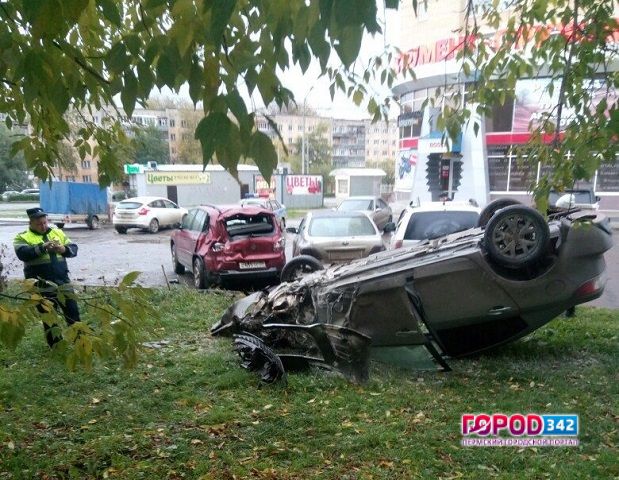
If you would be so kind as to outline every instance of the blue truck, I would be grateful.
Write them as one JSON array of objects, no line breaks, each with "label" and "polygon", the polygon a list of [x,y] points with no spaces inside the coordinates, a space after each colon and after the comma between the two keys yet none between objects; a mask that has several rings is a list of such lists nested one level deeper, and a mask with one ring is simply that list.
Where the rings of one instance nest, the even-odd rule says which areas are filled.
[{"label": "blue truck", "polygon": [[60,228],[69,223],[76,223],[85,222],[89,229],[97,229],[101,223],[109,219],[109,189],[94,183],[87,183],[56,181],[40,183],[40,206],[48,215],[48,219]]}]

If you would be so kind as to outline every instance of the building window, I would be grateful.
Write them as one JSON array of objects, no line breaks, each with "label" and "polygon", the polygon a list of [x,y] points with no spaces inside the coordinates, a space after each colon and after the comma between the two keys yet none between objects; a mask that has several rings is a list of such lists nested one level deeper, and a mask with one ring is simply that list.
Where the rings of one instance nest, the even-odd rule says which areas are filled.
[{"label": "building window", "polygon": [[91,168],[91,164],[90,160],[83,160],[82,159],[81,164],[82,169],[89,169]]},{"label": "building window", "polygon": [[349,190],[348,185],[349,187],[349,183],[348,179],[338,179],[337,182],[337,193],[347,195]]},{"label": "building window", "polygon": [[167,124],[167,118],[163,117],[160,117],[159,120],[159,126],[166,126]]},{"label": "building window", "polygon": [[183,119],[182,121],[181,119],[181,127],[183,128],[187,128],[188,126],[188,121]]},{"label": "building window", "polygon": [[170,119],[169,122],[169,126],[171,127],[175,127],[175,121],[174,119]]},{"label": "building window", "polygon": [[176,134],[172,133],[170,135],[170,139],[171,141],[175,141],[176,139]]},{"label": "building window", "polygon": [[83,175],[82,177],[82,181],[86,183],[91,183],[92,181],[91,175]]}]

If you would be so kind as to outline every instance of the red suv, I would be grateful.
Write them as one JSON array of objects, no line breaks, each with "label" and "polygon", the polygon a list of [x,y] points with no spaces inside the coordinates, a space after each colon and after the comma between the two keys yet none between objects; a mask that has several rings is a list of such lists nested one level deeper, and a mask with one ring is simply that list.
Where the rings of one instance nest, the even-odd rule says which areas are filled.
[{"label": "red suv", "polygon": [[182,275],[187,267],[192,269],[195,287],[201,289],[224,280],[269,280],[277,284],[282,269],[285,263],[285,239],[279,223],[272,212],[260,207],[224,206],[203,205],[189,210],[179,229],[174,231],[171,237],[171,253],[175,272]]}]

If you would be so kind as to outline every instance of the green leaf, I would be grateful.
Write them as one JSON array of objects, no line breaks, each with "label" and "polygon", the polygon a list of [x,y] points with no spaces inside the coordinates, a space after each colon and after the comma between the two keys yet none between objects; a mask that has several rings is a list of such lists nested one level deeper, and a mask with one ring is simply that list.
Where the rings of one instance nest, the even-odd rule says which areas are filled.
[{"label": "green leaf", "polygon": [[363,100],[364,96],[362,92],[360,90],[356,90],[353,95],[353,101],[355,104],[355,105],[359,106]]},{"label": "green leaf", "polygon": [[156,69],[158,82],[171,88],[174,88],[176,75],[178,70],[178,51],[173,44],[170,44],[160,56],[158,60]]},{"label": "green leaf", "polygon": [[269,181],[274,169],[277,167],[277,154],[271,140],[267,135],[260,131],[255,131],[252,137],[250,146],[249,155],[254,161],[258,167],[263,177]]},{"label": "green leaf", "polygon": [[195,138],[200,141],[203,154],[203,161],[205,165],[212,159],[217,145],[216,140],[221,138],[221,133],[229,126],[229,120],[225,114],[221,112],[210,112],[206,117],[202,118],[197,127],[195,133]]},{"label": "green leaf", "polygon": [[97,0],[97,3],[101,9],[104,17],[117,27],[122,27],[122,21],[121,16],[116,4],[113,0]]},{"label": "green leaf", "polygon": [[132,116],[137,98],[138,84],[137,80],[134,74],[131,70],[127,70],[124,75],[124,87],[121,92],[121,100],[122,104],[127,116],[131,117]]},{"label": "green leaf", "polygon": [[132,285],[141,273],[142,272],[136,271],[132,271],[125,275],[121,281],[119,285],[119,286],[124,287],[126,287]]},{"label": "green leaf", "polygon": [[194,61],[191,65],[191,70],[189,78],[189,94],[195,106],[201,98],[202,90],[203,72],[202,68],[198,62]]},{"label": "green leaf", "polygon": [[117,41],[112,47],[108,53],[105,62],[109,70],[114,73],[118,74],[122,73],[129,64],[129,60],[127,56],[126,49],[123,41]]},{"label": "green leaf", "polygon": [[337,42],[334,47],[344,66],[348,67],[357,59],[361,45],[361,42],[363,34],[363,30],[361,27],[353,26],[342,28],[337,37]]},{"label": "green leaf", "polygon": [[210,32],[211,38],[216,45],[220,45],[222,41],[222,38],[233,12],[234,12],[236,5],[236,0],[217,0],[211,3],[211,17]]}]

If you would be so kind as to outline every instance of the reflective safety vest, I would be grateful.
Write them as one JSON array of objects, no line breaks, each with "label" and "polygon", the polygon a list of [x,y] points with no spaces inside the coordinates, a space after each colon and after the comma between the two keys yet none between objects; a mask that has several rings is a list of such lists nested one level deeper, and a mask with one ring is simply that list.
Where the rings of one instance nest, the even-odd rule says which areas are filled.
[{"label": "reflective safety vest", "polygon": [[[16,236],[13,243],[17,257],[24,262],[24,270],[25,278],[42,278],[53,282],[59,284],[69,283],[68,270],[66,258],[77,256],[77,245],[71,242],[62,230],[55,228],[49,228],[43,235],[30,229],[20,233]],[[43,243],[54,240],[65,246],[65,254],[49,253],[43,249]]]}]

